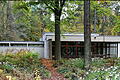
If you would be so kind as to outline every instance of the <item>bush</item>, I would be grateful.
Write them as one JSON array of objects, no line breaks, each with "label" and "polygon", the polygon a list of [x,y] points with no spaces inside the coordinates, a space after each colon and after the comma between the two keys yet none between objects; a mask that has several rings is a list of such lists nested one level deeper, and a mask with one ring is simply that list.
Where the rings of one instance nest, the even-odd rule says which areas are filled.
[{"label": "bush", "polygon": [[105,65],[106,61],[105,59],[95,59],[94,61],[93,59],[91,66],[93,67],[94,66],[98,68],[103,67]]},{"label": "bush", "polygon": [[34,64],[34,67],[37,67],[38,66],[38,62],[40,66],[40,60],[39,62],[38,54],[37,53],[33,53],[28,51],[21,51],[15,54],[9,53],[5,55],[0,54],[3,56],[0,60],[0,62],[4,63],[2,62],[9,64],[14,65],[18,67],[26,68],[29,67],[27,68],[31,67],[32,68]]},{"label": "bush", "polygon": [[43,67],[42,66],[39,70],[40,74],[43,78],[50,78],[51,77],[51,73]]},{"label": "bush", "polygon": [[55,65],[62,66],[60,65],[67,67],[82,68],[83,68],[84,64],[84,62],[82,58],[78,58],[74,59],[62,59],[56,62]]},{"label": "bush", "polygon": [[70,80],[119,80],[120,78],[120,58],[116,58],[100,59],[94,59],[92,62],[91,67],[90,69],[86,71],[87,70],[83,70],[83,66],[84,64],[83,59],[79,59],[80,58],[76,59],[69,59],[57,61],[57,62],[60,62],[56,64],[59,64],[58,69],[57,69],[59,73],[63,74],[64,76]]},{"label": "bush", "polygon": [[[84,71],[80,69],[83,69],[84,63],[83,59],[79,58],[75,58],[77,59],[63,59],[56,62],[58,67],[57,71],[62,74],[65,76],[63,77],[70,79],[68,80],[73,80],[73,78],[77,79],[79,77],[76,75],[82,76],[84,72]],[[55,65],[56,65],[56,64],[55,63]]]},{"label": "bush", "polygon": [[65,64],[67,65],[71,65],[71,67],[78,68],[83,68],[84,67],[84,63],[83,59],[79,58],[75,59],[71,59]]},{"label": "bush", "polygon": [[64,72],[64,74],[71,71],[69,70],[71,69],[69,69],[65,67],[60,67],[58,70],[59,73],[63,74]]},{"label": "bush", "polygon": [[[17,75],[14,75],[15,74],[11,72],[16,72],[13,70],[17,70],[16,71],[18,75],[22,73],[22,74],[27,75],[23,73],[28,73],[32,75],[34,75],[36,72],[37,69],[39,72],[37,72],[39,76],[40,75],[43,77],[47,77],[47,78],[51,76],[51,73],[47,70],[46,69],[41,63],[37,53],[35,53],[28,51],[22,50],[20,51],[19,52],[15,54],[10,53],[4,54],[6,55],[1,54],[0,59],[0,69],[4,70],[4,72],[9,73],[13,75],[15,76]],[[36,77],[38,77],[37,75]]]},{"label": "bush", "polygon": [[97,70],[93,71],[92,70],[89,72],[87,74],[85,78],[85,80],[119,80],[120,78],[120,71],[119,73],[120,69],[117,67],[112,67],[108,68],[105,68],[107,69],[103,68],[99,70],[95,69]]}]

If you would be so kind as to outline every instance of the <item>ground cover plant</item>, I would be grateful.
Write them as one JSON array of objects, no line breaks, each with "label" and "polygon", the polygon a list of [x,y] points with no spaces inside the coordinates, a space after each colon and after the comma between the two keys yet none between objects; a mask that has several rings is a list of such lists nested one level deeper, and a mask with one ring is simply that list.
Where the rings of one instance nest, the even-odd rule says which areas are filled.
[{"label": "ground cover plant", "polygon": [[120,80],[120,58],[110,58],[106,59],[100,58],[94,58],[92,61],[91,68],[89,70],[85,70],[83,69],[84,67],[83,68],[84,64],[84,60],[80,58],[76,58],[78,59],[63,59],[56,62],[54,66],[57,67],[57,71],[65,76],[65,78],[67,78],[69,80]]},{"label": "ground cover plant", "polygon": [[[120,78],[120,58],[110,58],[106,59],[100,58],[94,58],[93,57],[91,66],[89,70],[85,70],[84,67],[84,59],[80,58],[75,58],[77,59],[63,59],[54,61],[51,65],[52,68],[49,69],[55,68],[54,69],[56,70],[57,68],[57,72],[63,75],[66,79],[71,80],[119,80]],[[42,62],[44,60],[39,59],[37,54],[29,51],[22,50],[14,54],[10,52],[9,52],[5,54],[0,54],[0,79],[3,80],[7,80],[7,78],[14,80],[42,80],[47,79],[51,77],[51,73],[50,70],[45,67]],[[53,68],[52,66],[53,63]]]},{"label": "ground cover plant", "polygon": [[45,67],[46,66],[43,66],[39,58],[37,53],[32,52],[24,50],[20,50],[20,51],[14,54],[9,52],[5,54],[0,54],[0,78],[1,76],[3,80],[3,76],[5,79],[7,75],[9,77],[13,80],[41,80],[41,78],[48,78],[52,75],[51,74]]}]

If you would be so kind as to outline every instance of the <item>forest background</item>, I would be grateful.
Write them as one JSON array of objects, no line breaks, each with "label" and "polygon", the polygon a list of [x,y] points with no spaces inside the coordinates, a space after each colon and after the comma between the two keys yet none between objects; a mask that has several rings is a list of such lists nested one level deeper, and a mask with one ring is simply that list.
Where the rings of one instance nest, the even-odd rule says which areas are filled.
[{"label": "forest background", "polygon": [[[17,1],[0,1],[0,41],[39,41],[39,40],[44,32],[54,32],[55,30],[54,25],[54,13],[49,9],[47,5],[44,4],[39,2]],[[103,35],[120,35],[120,2],[118,1],[106,1],[108,2],[91,1],[91,15],[90,13],[91,21],[91,32],[93,33],[97,33]],[[83,25],[84,17],[84,2],[82,1],[66,1],[62,11],[61,22],[61,33],[84,33],[84,23]]]}]

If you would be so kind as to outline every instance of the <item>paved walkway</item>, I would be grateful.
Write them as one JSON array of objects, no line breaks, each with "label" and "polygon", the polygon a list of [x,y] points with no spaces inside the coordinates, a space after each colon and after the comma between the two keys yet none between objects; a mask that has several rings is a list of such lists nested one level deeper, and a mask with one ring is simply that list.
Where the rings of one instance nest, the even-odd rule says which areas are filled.
[{"label": "paved walkway", "polygon": [[50,79],[41,79],[44,80],[68,80],[66,79],[65,79],[63,75],[57,72],[55,68],[52,66],[54,62],[52,60],[48,59],[42,59],[41,61],[44,66],[46,66],[46,67],[52,74]]}]

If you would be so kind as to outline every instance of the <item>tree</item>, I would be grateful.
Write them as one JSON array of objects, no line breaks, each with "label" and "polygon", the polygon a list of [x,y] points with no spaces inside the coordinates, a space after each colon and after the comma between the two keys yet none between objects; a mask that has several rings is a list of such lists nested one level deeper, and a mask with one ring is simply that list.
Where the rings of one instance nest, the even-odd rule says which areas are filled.
[{"label": "tree", "polygon": [[64,32],[72,32],[70,33],[83,32],[84,31],[83,22],[83,15],[84,9],[83,11],[84,3],[83,1],[66,1],[65,7],[63,9],[64,13],[63,11],[64,15],[66,15],[66,18],[62,19],[61,22],[62,23],[61,28],[62,26],[61,31]]},{"label": "tree", "polygon": [[55,0],[55,6],[54,10],[55,18],[55,58],[59,60],[60,58],[61,60],[61,47],[60,34],[60,18],[62,13],[62,9],[65,2],[65,0]]},{"label": "tree", "polygon": [[17,36],[15,31],[17,31],[15,29],[14,18],[12,10],[13,9],[12,6],[13,5],[13,1],[7,1],[7,17],[6,28],[6,32],[5,36],[7,39],[5,40],[8,40],[13,41],[19,39],[17,38],[15,37]]},{"label": "tree", "polygon": [[66,0],[48,0],[50,1],[47,0],[42,1],[47,5],[47,7],[53,11],[55,18],[55,59],[59,60],[60,58],[61,60],[61,46],[60,33],[61,35],[60,28],[60,19],[62,12],[62,10]]},{"label": "tree", "polygon": [[[48,11],[44,6],[44,4],[40,4],[39,2],[30,2],[20,1],[16,1],[13,7],[14,7],[15,23],[17,25],[17,29],[19,34],[17,35],[19,35],[21,39],[19,40],[30,41],[39,41],[39,38],[43,35],[41,34],[45,31],[48,31],[49,30],[49,28],[45,27],[49,25],[46,23],[50,23],[50,18],[49,20],[50,13],[49,15]],[[48,30],[44,29],[47,28]]]},{"label": "tree", "polygon": [[84,51],[85,57],[84,55],[85,63],[85,67],[84,65],[85,69],[89,69],[91,61],[91,38],[90,25],[90,0],[85,0],[84,3]]},{"label": "tree", "polygon": [[91,1],[91,21],[90,19],[91,23],[91,27],[93,31],[94,29],[95,34],[96,33],[107,35],[111,35],[112,34],[111,31],[112,29],[115,25],[115,14],[114,16],[112,7],[114,6],[112,2],[108,1],[104,1],[99,3],[98,1]]},{"label": "tree", "polygon": [[0,37],[1,37],[0,40],[6,41],[10,41],[19,40],[19,38],[17,36],[15,27],[16,27],[14,23],[14,16],[12,10],[13,12],[13,7],[12,7],[14,3],[13,1],[0,1],[1,5],[1,7],[0,7],[2,11],[0,12],[2,12],[0,16],[1,16],[0,27],[1,27],[0,30],[1,30],[0,34],[1,32]]},{"label": "tree", "polygon": [[5,31],[4,32],[5,28],[5,20],[6,22],[5,17],[5,13],[6,9],[4,8],[6,8],[5,4],[7,3],[4,2],[0,2],[0,40],[3,40],[4,35]]}]

